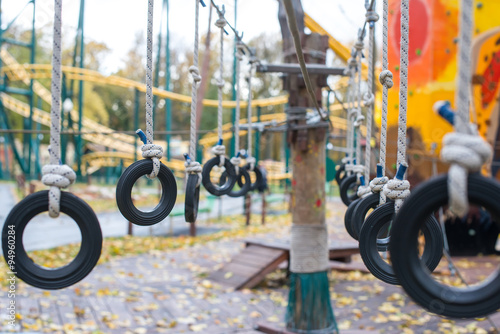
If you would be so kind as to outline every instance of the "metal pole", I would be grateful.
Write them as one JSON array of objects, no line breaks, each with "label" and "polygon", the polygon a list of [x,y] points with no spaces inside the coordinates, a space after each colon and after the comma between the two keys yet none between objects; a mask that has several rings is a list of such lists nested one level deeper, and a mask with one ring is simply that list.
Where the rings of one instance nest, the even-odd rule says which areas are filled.
[{"label": "metal pole", "polygon": [[[170,66],[170,48],[169,17],[169,0],[164,0],[166,4],[166,13],[167,17],[166,24],[166,69],[165,90],[170,92],[170,83],[171,79]],[[166,129],[167,133],[166,138],[167,145],[166,152],[166,158],[169,162],[171,158],[171,134],[169,133],[171,130],[172,115],[171,108],[171,100],[167,98],[166,101]]]},{"label": "metal pole", "polygon": [[[254,143],[255,150],[255,154],[254,156],[256,160],[256,162],[258,162],[260,158],[260,141],[261,135],[260,131],[257,130],[255,133],[255,145]],[[257,106],[257,122],[260,122],[261,120],[261,114],[262,110],[261,106]]]},{"label": "metal pole", "polygon": [[[81,0],[80,7],[80,16],[79,20],[81,24],[80,24],[79,28],[80,46],[80,53],[79,66],[82,70],[84,67],[84,12],[85,0]],[[78,125],[78,131],[81,132],[82,130],[83,106],[83,88],[83,80],[79,80],[79,85],[78,111],[79,114]],[[82,143],[82,136],[80,133],[78,136],[77,147],[75,151],[76,158],[77,164],[77,175],[80,176],[82,175],[81,171],[81,167]]]}]

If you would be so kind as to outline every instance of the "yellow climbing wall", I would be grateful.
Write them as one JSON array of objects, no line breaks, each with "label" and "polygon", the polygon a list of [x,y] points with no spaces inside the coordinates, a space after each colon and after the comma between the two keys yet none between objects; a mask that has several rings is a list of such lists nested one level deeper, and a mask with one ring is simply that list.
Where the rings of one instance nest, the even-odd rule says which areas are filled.
[{"label": "yellow climbing wall", "polygon": [[[453,103],[455,94],[457,65],[457,47],[459,7],[459,0],[410,0],[410,43],[409,62],[408,133],[410,144],[409,156],[412,169],[409,173],[416,183],[430,176],[430,163],[426,157],[429,153],[432,143],[436,143],[439,151],[443,135],[452,130],[452,126],[433,111],[432,106],[437,100],[449,100]],[[473,84],[471,88],[473,95],[473,104],[481,135],[486,138],[493,144],[498,136],[498,85],[500,78],[500,35],[498,13],[500,13],[500,0],[477,0],[475,4],[475,35],[473,53]],[[389,113],[388,117],[389,129],[389,142],[394,144],[388,148],[390,165],[395,162],[395,141],[397,134],[399,89],[400,0],[391,0],[389,19],[389,68],[394,74],[395,87],[389,91]]]}]

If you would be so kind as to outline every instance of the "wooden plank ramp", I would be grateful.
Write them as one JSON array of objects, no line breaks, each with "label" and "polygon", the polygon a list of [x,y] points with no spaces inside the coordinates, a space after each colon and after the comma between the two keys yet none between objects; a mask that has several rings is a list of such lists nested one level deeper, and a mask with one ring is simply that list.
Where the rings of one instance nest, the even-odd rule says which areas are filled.
[{"label": "wooden plank ramp", "polygon": [[[263,280],[265,276],[278,268],[284,261],[288,261],[290,250],[290,243],[288,240],[270,239],[244,239],[246,247],[241,252],[233,257],[232,260],[216,271],[211,273],[208,277],[211,280],[222,285],[236,289],[253,288]],[[359,249],[356,243],[340,241],[330,241],[329,250],[329,258],[337,263],[350,263],[352,255],[359,253]]]},{"label": "wooden plank ramp", "polygon": [[[266,323],[259,323],[256,327],[256,331],[259,332],[269,334],[296,334],[295,332],[291,332],[286,330],[286,329],[279,328],[275,325],[270,324]],[[343,330],[339,332],[341,333],[339,334],[376,334],[380,333],[379,331],[361,330]]]},{"label": "wooden plank ramp", "polygon": [[237,255],[228,263],[218,270],[210,274],[208,278],[216,283],[237,289],[252,288],[262,281],[266,275],[273,271],[284,261],[288,259],[288,252],[284,250],[275,249],[254,245],[248,245],[241,253]]}]

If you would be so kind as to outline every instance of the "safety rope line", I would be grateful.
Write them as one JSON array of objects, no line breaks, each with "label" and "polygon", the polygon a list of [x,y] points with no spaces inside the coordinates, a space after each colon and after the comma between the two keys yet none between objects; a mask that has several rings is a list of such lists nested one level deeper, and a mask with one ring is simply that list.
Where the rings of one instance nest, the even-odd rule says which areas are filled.
[{"label": "safety rope line", "polygon": [[370,186],[373,192],[379,192],[380,196],[379,204],[383,204],[386,203],[386,197],[383,191],[382,192],[384,186],[388,181],[388,177],[385,176],[386,160],[387,132],[388,96],[388,90],[393,87],[393,74],[388,68],[388,28],[389,6],[389,0],[383,0],[383,41],[382,64],[382,70],[379,76],[379,80],[383,87],[382,109],[380,137],[380,146],[379,163],[377,166],[377,177],[370,182]]},{"label": "safety rope line", "polygon": [[227,22],[224,16],[225,12],[225,8],[222,4],[222,10],[217,9],[219,17],[214,24],[220,29],[220,56],[219,77],[217,81],[218,93],[218,111],[217,115],[218,131],[219,142],[212,149],[212,151],[215,155],[220,157],[220,161],[219,166],[224,165],[225,157],[225,147],[222,140],[223,134],[223,109],[222,105],[223,93],[223,89],[225,82],[223,76],[224,49],[224,34],[225,32],[224,27],[226,26]]},{"label": "safety rope line", "polygon": [[151,173],[147,175],[148,178],[153,179],[159,174],[160,168],[160,160],[163,155],[163,148],[159,145],[153,144],[154,127],[153,102],[153,24],[153,18],[154,0],[148,0],[147,34],[146,65],[146,134],[144,139],[141,128],[137,130],[137,133],[144,143],[141,149],[143,158],[148,158],[152,159],[153,165],[153,169]]},{"label": "safety rope line", "polygon": [[304,82],[310,98],[320,117],[322,121],[328,121],[333,130],[333,125],[327,113],[324,112],[318,103],[309,74],[307,70],[306,64],[303,52],[301,45],[301,40],[294,9],[292,0],[283,0],[283,4],[285,8],[288,26],[291,33],[293,39],[298,61],[300,66]]},{"label": "safety rope line", "polygon": [[386,196],[395,200],[395,212],[397,213],[401,207],[405,198],[410,195],[410,182],[404,179],[407,168],[406,157],[406,138],[407,116],[408,73],[409,32],[409,0],[401,0],[401,29],[400,52],[400,80],[399,103],[398,136],[398,145],[397,157],[398,169],[395,178],[391,180],[385,185],[383,190]]},{"label": "safety rope line", "polygon": [[198,67],[199,61],[199,10],[200,0],[195,0],[195,30],[194,37],[193,60],[193,65],[188,69],[193,79],[192,88],[192,94],[190,124],[190,144],[189,155],[185,155],[185,162],[186,172],[189,174],[198,174],[199,181],[198,182],[198,186],[200,185],[202,177],[202,168],[199,162],[196,161],[197,131],[196,120],[197,116],[196,107],[198,99],[197,94],[198,88],[202,78]]},{"label": "safety rope line", "polygon": [[247,109],[247,123],[248,127],[247,138],[247,156],[246,160],[250,165],[250,170],[254,171],[256,160],[252,154],[253,150],[252,143],[252,118],[253,114],[252,101],[253,94],[252,93],[252,82],[253,72],[255,68],[256,60],[257,59],[252,56],[250,59],[250,69],[248,81],[248,89],[249,91]]},{"label": "safety rope line", "polygon": [[42,181],[44,185],[50,186],[49,195],[49,204],[48,211],[50,217],[55,218],[59,216],[60,212],[60,208],[61,188],[65,188],[71,184],[76,180],[76,175],[72,168],[67,165],[62,165],[60,158],[60,142],[61,120],[61,94],[62,72],[61,66],[62,52],[62,47],[61,43],[62,37],[62,0],[55,0],[54,4],[53,46],[51,90],[52,90],[51,113],[50,144],[49,148],[50,164],[42,167]]},{"label": "safety rope line", "polygon": [[472,37],[474,26],[474,13],[473,0],[461,0],[460,19],[458,78],[455,102],[457,110],[454,120],[454,127],[455,131],[444,136],[441,157],[444,161],[451,164],[448,173],[448,191],[450,200],[449,207],[450,211],[460,217],[466,214],[469,208],[467,185],[467,178],[468,172],[478,172],[484,163],[491,159],[492,151],[490,146],[478,133],[477,126],[470,124],[470,92],[469,88],[471,83],[471,55]]}]

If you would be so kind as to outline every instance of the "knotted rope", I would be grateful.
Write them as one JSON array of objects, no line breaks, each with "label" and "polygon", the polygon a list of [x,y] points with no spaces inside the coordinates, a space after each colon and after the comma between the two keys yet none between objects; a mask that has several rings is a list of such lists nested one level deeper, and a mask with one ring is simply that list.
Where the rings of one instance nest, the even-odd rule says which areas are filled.
[{"label": "knotted rope", "polygon": [[472,35],[474,26],[473,17],[474,13],[473,6],[473,0],[461,0],[459,50],[458,77],[456,96],[456,100],[457,112],[454,118],[454,124],[455,132],[447,134],[443,139],[443,143],[444,147],[441,152],[441,158],[446,162],[452,163],[448,173],[448,191],[450,200],[449,207],[451,212],[459,216],[463,216],[467,213],[469,208],[467,186],[467,178],[468,172],[476,172],[480,170],[482,165],[490,159],[492,154],[490,145],[480,137],[477,131],[477,127],[471,126],[469,110],[470,104],[469,87],[471,80],[471,53]]},{"label": "knotted rope", "polygon": [[190,144],[189,155],[184,157],[187,159],[185,160],[186,173],[191,174],[198,174],[198,187],[201,183],[202,177],[202,168],[200,163],[196,161],[197,131],[196,121],[197,115],[196,109],[197,101],[197,95],[198,87],[202,79],[198,66],[199,60],[199,0],[195,0],[195,26],[193,56],[193,65],[188,69],[193,79],[192,88],[192,94],[190,122]]},{"label": "knotted rope", "polygon": [[393,74],[388,68],[388,25],[389,9],[388,0],[384,0],[383,5],[383,48],[382,71],[379,76],[379,80],[383,87],[382,113],[381,117],[380,146],[379,164],[377,166],[377,177],[370,182],[370,186],[373,192],[380,192],[380,204],[384,204],[386,201],[386,197],[383,191],[382,192],[384,185],[390,180],[385,175],[386,157],[387,135],[387,125],[388,103],[388,90],[393,87]]},{"label": "knotted rope", "polygon": [[[407,101],[408,79],[409,26],[409,0],[402,0],[401,5],[401,30],[400,53],[400,80],[399,103],[398,139],[398,150],[397,154],[398,170],[395,178],[389,181],[384,187],[384,194],[395,201],[395,212],[398,212],[403,202],[410,194],[410,185],[408,181],[403,179],[407,168],[406,157],[406,139],[407,117]],[[384,83],[390,76],[386,71],[384,78]]]},{"label": "knotted rope", "polygon": [[60,143],[61,95],[61,81],[62,77],[61,64],[62,51],[61,46],[62,33],[61,29],[62,23],[62,0],[55,0],[54,24],[53,29],[53,44],[52,73],[51,88],[52,92],[51,115],[50,144],[49,148],[50,164],[46,165],[42,168],[42,181],[44,185],[50,186],[49,195],[49,216],[55,218],[59,216],[60,208],[61,188],[65,188],[71,184],[76,180],[76,175],[72,168],[67,165],[61,165],[60,156]]},{"label": "knotted rope", "polygon": [[223,130],[222,131],[223,119],[223,108],[222,104],[223,96],[223,90],[225,83],[223,76],[223,72],[224,50],[223,46],[224,36],[224,29],[227,23],[227,22],[224,16],[225,12],[225,8],[223,4],[222,10],[218,10],[219,17],[214,24],[219,28],[221,32],[220,37],[220,65],[219,69],[220,75],[217,82],[218,92],[218,131],[219,141],[217,145],[212,148],[212,151],[215,155],[220,157],[220,161],[219,166],[223,166],[225,161],[225,147],[222,142]]},{"label": "knotted rope", "polygon": [[[160,170],[160,160],[163,155],[163,148],[160,146],[153,143],[154,126],[153,103],[153,91],[152,93],[153,85],[153,14],[154,0],[148,0],[147,38],[146,67],[146,142],[141,148],[143,158],[148,158],[152,159],[153,165],[153,170],[147,177],[151,179],[155,178],[158,174]],[[141,131],[140,128],[137,132]]]}]

